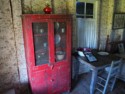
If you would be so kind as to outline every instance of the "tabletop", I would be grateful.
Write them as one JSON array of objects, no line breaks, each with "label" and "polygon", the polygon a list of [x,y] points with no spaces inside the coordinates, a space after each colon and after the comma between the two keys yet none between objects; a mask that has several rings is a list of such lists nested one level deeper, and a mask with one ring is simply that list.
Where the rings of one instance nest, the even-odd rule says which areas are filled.
[{"label": "tabletop", "polygon": [[116,56],[121,57],[123,59],[125,59],[125,53],[123,54],[116,54]]},{"label": "tabletop", "polygon": [[116,56],[115,54],[103,55],[99,55],[97,51],[92,51],[92,53],[97,59],[97,61],[93,62],[89,62],[86,57],[84,57],[78,56],[78,60],[79,59],[81,63],[83,62],[91,67],[99,69],[103,69],[102,68],[110,65],[112,61],[115,61],[120,60],[120,57]]}]

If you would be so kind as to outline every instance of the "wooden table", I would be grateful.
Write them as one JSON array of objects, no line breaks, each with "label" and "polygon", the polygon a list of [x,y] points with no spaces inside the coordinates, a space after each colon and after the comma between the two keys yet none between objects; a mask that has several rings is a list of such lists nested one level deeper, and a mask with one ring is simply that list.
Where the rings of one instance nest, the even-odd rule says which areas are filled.
[{"label": "wooden table", "polygon": [[90,87],[90,94],[94,94],[95,87],[97,78],[98,71],[105,68],[106,67],[110,65],[112,61],[115,61],[120,59],[120,57],[115,56],[117,55],[110,54],[106,56],[102,56],[97,54],[97,51],[93,51],[94,56],[96,57],[98,61],[94,62],[90,62],[92,63],[88,62],[88,60],[84,57],[82,57],[78,56],[78,60],[82,63],[86,65],[91,69],[92,73],[92,75]]},{"label": "wooden table", "polygon": [[117,56],[123,58],[121,59],[125,59],[125,54],[114,54]]}]

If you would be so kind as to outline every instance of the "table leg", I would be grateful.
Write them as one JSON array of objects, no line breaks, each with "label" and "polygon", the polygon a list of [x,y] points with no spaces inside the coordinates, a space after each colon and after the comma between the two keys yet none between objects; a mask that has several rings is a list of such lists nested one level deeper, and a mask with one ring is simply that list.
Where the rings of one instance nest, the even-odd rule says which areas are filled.
[{"label": "table leg", "polygon": [[92,70],[92,74],[90,87],[90,94],[94,94],[96,84],[97,78],[97,70]]}]

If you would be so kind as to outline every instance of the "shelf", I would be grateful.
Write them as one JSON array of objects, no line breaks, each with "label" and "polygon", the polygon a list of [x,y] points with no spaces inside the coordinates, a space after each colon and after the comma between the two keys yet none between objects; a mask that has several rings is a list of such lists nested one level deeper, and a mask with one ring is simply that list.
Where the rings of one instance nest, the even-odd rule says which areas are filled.
[{"label": "shelf", "polygon": [[34,52],[37,54],[38,53],[42,53],[47,51],[47,49],[40,49]]},{"label": "shelf", "polygon": [[48,34],[34,34],[35,37],[42,36],[48,36]]}]

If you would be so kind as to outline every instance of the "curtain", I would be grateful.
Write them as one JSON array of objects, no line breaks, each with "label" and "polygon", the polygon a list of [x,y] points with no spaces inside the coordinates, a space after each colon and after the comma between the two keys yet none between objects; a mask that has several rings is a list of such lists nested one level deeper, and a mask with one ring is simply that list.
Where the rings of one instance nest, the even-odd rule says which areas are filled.
[{"label": "curtain", "polygon": [[78,47],[84,47],[93,48],[97,48],[97,40],[98,34],[96,28],[96,23],[95,19],[89,19],[77,18],[77,31],[78,35],[77,33],[78,37]]}]

